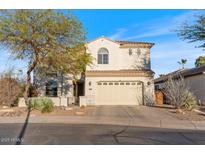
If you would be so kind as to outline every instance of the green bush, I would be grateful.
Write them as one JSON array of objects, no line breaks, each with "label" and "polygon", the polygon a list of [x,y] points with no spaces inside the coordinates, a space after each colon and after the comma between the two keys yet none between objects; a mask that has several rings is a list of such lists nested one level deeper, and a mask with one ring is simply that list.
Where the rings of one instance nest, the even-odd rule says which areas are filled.
[{"label": "green bush", "polygon": [[54,104],[51,99],[47,98],[43,98],[43,97],[41,98],[31,98],[30,101],[30,107],[31,109],[35,109],[39,110],[43,113],[48,113],[53,111],[54,109]]},{"label": "green bush", "polygon": [[184,107],[186,109],[191,110],[197,106],[197,102],[196,98],[193,94],[193,92],[192,94],[189,90],[185,90],[187,91],[184,91],[184,96],[183,94],[184,98],[184,102],[182,103],[182,107]]}]

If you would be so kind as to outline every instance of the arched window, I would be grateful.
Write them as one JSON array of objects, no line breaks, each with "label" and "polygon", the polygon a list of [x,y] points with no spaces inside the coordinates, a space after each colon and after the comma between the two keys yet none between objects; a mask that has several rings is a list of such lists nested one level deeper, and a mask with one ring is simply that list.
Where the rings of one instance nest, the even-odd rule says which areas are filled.
[{"label": "arched window", "polygon": [[57,81],[51,80],[47,82],[46,85],[46,96],[57,97]]},{"label": "arched window", "polygon": [[107,49],[105,48],[100,48],[98,52],[98,64],[108,64],[109,62],[109,53]]}]

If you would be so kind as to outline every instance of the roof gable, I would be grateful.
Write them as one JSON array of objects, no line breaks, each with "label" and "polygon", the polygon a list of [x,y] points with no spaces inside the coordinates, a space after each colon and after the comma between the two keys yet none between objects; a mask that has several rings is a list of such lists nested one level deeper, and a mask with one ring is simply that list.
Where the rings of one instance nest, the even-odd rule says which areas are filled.
[{"label": "roof gable", "polygon": [[103,36],[102,36],[100,37],[99,37],[95,39],[88,42],[86,43],[88,44],[100,39],[105,39],[114,43],[120,46],[120,48],[151,48],[154,44],[155,43],[143,42],[132,41],[118,40],[113,40]]},{"label": "roof gable", "polygon": [[112,42],[118,44],[119,45],[121,44],[117,42],[106,37],[102,36],[100,37],[99,37],[95,39],[88,42],[86,43],[89,44],[97,40],[101,39],[105,39]]}]

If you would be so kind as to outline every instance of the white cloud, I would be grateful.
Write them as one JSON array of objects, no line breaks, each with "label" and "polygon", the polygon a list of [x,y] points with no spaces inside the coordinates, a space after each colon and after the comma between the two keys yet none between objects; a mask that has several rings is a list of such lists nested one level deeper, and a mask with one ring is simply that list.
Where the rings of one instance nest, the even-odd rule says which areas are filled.
[{"label": "white cloud", "polygon": [[119,38],[122,38],[123,36],[128,30],[124,28],[120,28],[116,30],[116,33],[112,34],[114,35],[109,36],[109,38],[115,40]]},{"label": "white cloud", "polygon": [[172,19],[173,23],[177,24],[181,24],[183,22],[191,22],[195,21],[195,20],[197,16],[205,13],[205,11],[203,10],[193,10],[189,11],[183,14],[176,16]]},{"label": "white cloud", "polygon": [[187,43],[179,40],[175,40],[177,41],[169,41],[162,43],[161,43],[157,45],[152,48],[152,58],[157,59],[164,59],[173,57],[190,58],[194,58],[199,55],[204,53],[205,55],[205,51],[204,51],[200,48],[196,48],[195,49],[194,44]]},{"label": "white cloud", "polygon": [[188,68],[194,67],[195,59],[201,55],[205,55],[205,51],[204,51],[200,48],[196,48],[195,49],[194,44],[191,44],[178,40],[174,41],[169,41],[162,43],[160,43],[152,48],[151,52],[151,56],[152,68],[156,73],[156,77],[157,76],[160,74],[162,74],[170,72],[180,68],[180,65],[176,62],[183,58],[187,59],[187,63],[185,66]]},{"label": "white cloud", "polygon": [[126,40],[130,40],[143,38],[152,37],[164,35],[170,34],[171,33],[167,27],[163,27],[165,28],[160,28],[154,29],[145,33],[143,33],[141,34],[128,37],[125,38]]},{"label": "white cloud", "polygon": [[[192,43],[188,43],[180,40],[176,35],[176,34],[173,30],[179,26],[186,21],[193,23],[195,20],[196,14],[199,15],[205,12],[204,10],[192,10],[179,15],[175,16],[171,18],[168,16],[161,18],[155,19],[141,23],[134,23],[128,27],[117,29],[115,33],[110,37],[113,39],[132,40],[148,38],[153,40],[151,41],[157,44],[151,49],[151,61],[152,69],[156,74],[156,76],[173,71],[180,68],[180,65],[176,62],[183,58],[187,59],[186,67],[194,67],[194,63],[196,58],[201,55],[205,55],[205,51],[200,48],[195,48],[196,44]],[[163,38],[162,40],[161,36],[168,36]]]},{"label": "white cloud", "polygon": [[110,36],[111,39],[120,39],[131,40],[144,38],[160,36],[165,35],[176,34],[172,31],[175,29],[180,25],[186,21],[192,22],[194,21],[196,16],[205,12],[204,10],[192,10],[185,13],[171,18],[169,17],[165,18],[167,17],[160,18],[145,22],[138,24],[140,23],[134,23],[134,24],[127,27],[117,29],[115,33]]}]

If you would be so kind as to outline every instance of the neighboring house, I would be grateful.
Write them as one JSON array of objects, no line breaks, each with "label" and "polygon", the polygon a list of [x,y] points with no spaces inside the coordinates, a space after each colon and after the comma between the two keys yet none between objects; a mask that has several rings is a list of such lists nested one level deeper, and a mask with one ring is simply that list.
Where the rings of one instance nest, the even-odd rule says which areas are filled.
[{"label": "neighboring house", "polygon": [[55,74],[45,78],[39,78],[34,75],[34,82],[39,89],[42,96],[61,96],[70,97],[74,96],[79,97],[80,95],[80,104],[99,105],[137,105],[149,103],[153,102],[154,96],[154,83],[153,79],[154,73],[151,69],[150,62],[150,48],[155,44],[144,42],[118,41],[109,39],[105,37],[101,37],[86,43],[87,50],[86,52],[91,54],[93,58],[93,65],[86,67],[86,71],[83,76],[79,79],[77,86],[74,86],[71,75],[64,76],[60,74]]},{"label": "neighboring house", "polygon": [[184,79],[187,85],[191,92],[195,95],[197,99],[200,103],[205,104],[205,65],[202,65],[202,66],[194,68],[188,69],[181,69],[170,73],[165,75],[162,75],[158,78],[154,80],[155,88],[155,90],[162,90],[164,86],[164,84],[167,80],[169,76],[171,76],[176,79],[181,75]]}]

